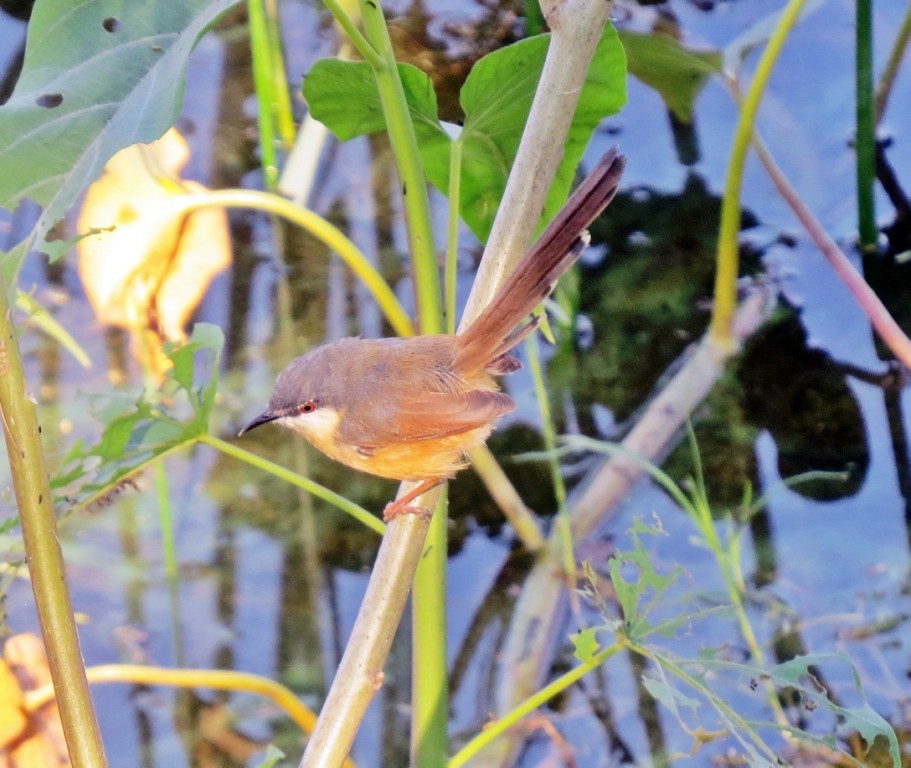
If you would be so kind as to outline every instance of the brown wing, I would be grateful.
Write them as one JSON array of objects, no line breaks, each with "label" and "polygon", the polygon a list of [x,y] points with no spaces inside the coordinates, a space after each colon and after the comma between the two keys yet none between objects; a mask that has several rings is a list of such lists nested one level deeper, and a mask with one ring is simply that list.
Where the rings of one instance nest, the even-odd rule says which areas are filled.
[{"label": "brown wing", "polygon": [[516,407],[514,401],[505,393],[481,390],[456,393],[424,391],[399,402],[394,411],[380,407],[372,414],[357,418],[344,418],[340,424],[338,435],[341,440],[357,447],[363,453],[367,454],[396,443],[437,439],[471,431],[490,424]]}]

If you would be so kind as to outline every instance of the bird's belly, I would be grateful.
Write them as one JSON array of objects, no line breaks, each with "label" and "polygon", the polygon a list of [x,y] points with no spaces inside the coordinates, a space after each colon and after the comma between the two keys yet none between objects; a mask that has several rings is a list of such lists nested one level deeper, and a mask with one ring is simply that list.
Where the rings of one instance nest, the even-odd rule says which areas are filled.
[{"label": "bird's belly", "polygon": [[441,479],[451,476],[468,464],[465,453],[485,442],[492,429],[492,425],[487,425],[471,431],[445,437],[396,443],[379,448],[367,455],[350,446],[340,445],[314,445],[332,458],[348,466],[373,475],[399,480],[410,480]]}]

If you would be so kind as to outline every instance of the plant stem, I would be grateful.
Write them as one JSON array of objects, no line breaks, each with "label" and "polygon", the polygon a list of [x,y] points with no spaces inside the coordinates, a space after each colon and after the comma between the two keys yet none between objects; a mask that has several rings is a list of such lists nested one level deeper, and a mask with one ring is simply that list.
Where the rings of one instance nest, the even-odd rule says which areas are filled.
[{"label": "plant stem", "polygon": [[103,745],[88,688],[57,530],[56,520],[35,405],[31,400],[20,353],[15,325],[12,320],[7,287],[0,279],[0,405],[9,462],[38,617],[47,653],[49,669],[57,692],[61,721],[72,765],[78,768],[101,768],[106,765]]},{"label": "plant stem", "polygon": [[733,349],[734,341],[732,326],[737,300],[737,281],[739,269],[739,235],[741,219],[741,191],[745,159],[753,134],[756,116],[767,83],[785,41],[797,19],[805,0],[790,0],[782,13],[757,66],[753,81],[743,102],[734,135],[722,206],[717,255],[717,267],[714,294],[714,304],[710,328],[710,338],[723,349]]},{"label": "plant stem", "polygon": [[422,553],[429,521],[418,515],[400,514],[391,521],[382,542],[368,586],[334,681],[320,713],[319,719],[300,763],[300,768],[336,768],[347,755],[368,705],[383,683],[383,668],[412,585],[413,576]]},{"label": "plant stem", "polygon": [[444,288],[445,298],[445,313],[446,333],[454,334],[456,329],[457,295],[459,213],[460,211],[462,142],[458,139],[451,143],[449,175],[447,239]]},{"label": "plant stem", "polygon": [[[87,678],[91,684],[112,683],[130,683],[141,685],[240,691],[264,696],[281,708],[304,732],[309,733],[313,728],[316,718],[312,711],[303,704],[294,693],[284,686],[270,679],[258,675],[230,670],[178,669],[141,665],[120,664],[108,664],[86,668]],[[50,684],[25,693],[24,709],[30,713],[35,712],[54,698],[54,689]]]},{"label": "plant stem", "polygon": [[342,496],[307,478],[301,476],[281,466],[209,434],[199,436],[199,442],[206,444],[226,454],[272,474],[281,479],[305,490],[318,498],[328,502],[356,518],[357,520],[381,535],[385,532],[387,526],[363,508]]},{"label": "plant stem", "polygon": [[902,364],[911,368],[911,341],[861,274],[835,242],[805,204],[775,161],[760,136],[756,134],[753,140],[757,154],[764,168],[778,190],[805,228],[816,245],[854,296],[883,342]]},{"label": "plant stem", "polygon": [[278,180],[278,165],[276,149],[275,99],[276,95],[272,74],[273,60],[266,20],[266,13],[263,0],[248,0],[249,30],[255,91],[258,103],[257,116],[261,162],[264,184],[267,190],[274,191]]},{"label": "plant stem", "polygon": [[906,49],[911,38],[911,5],[908,5],[897,35],[876,90],[876,113],[875,118],[877,126],[881,121],[888,106],[889,98]]},{"label": "plant stem", "polygon": [[386,60],[378,53],[376,49],[361,32],[355,23],[338,0],[323,0],[324,4],[330,12],[337,23],[348,37],[354,46],[375,71],[384,69],[387,65]]},{"label": "plant stem", "polygon": [[574,611],[578,611],[580,607],[577,593],[574,588],[576,577],[576,566],[571,525],[567,503],[567,496],[559,459],[556,454],[556,437],[540,357],[540,348],[537,333],[533,333],[527,337],[525,344],[529,368],[532,378],[541,419],[541,426],[545,448],[558,510],[554,534],[558,536],[562,555],[562,565]]},{"label": "plant stem", "polygon": [[446,632],[446,602],[447,528],[448,524],[446,490],[445,485],[431,522],[413,589],[412,634],[412,684],[414,705],[411,729],[411,765],[423,767],[440,766],[446,761],[449,691]]},{"label": "plant stem", "polygon": [[[380,0],[359,0],[365,36],[384,61],[384,68],[373,68],[388,134],[402,188],[420,333],[428,334],[444,331],[440,275],[433,234],[427,185],[412,121]],[[412,752],[420,757],[420,766],[437,766],[445,751],[448,704],[448,686],[445,656],[445,561],[447,554],[446,509],[438,506],[429,531],[415,526],[389,526],[397,530],[413,530],[413,537],[399,536],[399,546],[409,549],[414,569],[411,574],[398,574],[397,578],[414,575],[413,612],[421,620],[413,644]],[[400,618],[395,615],[396,595],[389,595],[386,619],[395,621],[385,629],[390,633]],[[382,583],[393,576],[383,572],[379,557],[371,581]],[[417,503],[430,508],[426,496]],[[386,598],[385,589],[376,598]],[[355,633],[362,622],[359,615]],[[346,657],[351,649],[352,639],[346,651]],[[384,548],[392,531],[384,539]]]},{"label": "plant stem", "polygon": [[480,734],[471,740],[451,758],[447,764],[447,768],[460,768],[468,764],[469,760],[477,755],[481,749],[554,696],[564,691],[594,669],[604,663],[624,647],[619,643],[615,643],[593,655],[591,660],[583,663],[561,676],[521,703],[508,713],[494,721],[487,724]]},{"label": "plant stem", "polygon": [[876,223],[874,190],[875,176],[875,100],[873,80],[872,24],[872,0],[857,0],[855,8],[856,18],[856,146],[859,243],[862,250],[875,250],[878,233]]},{"label": "plant stem", "polygon": [[603,0],[542,0],[541,7],[552,34],[546,58],[521,142],[508,177],[506,186],[460,326],[467,327],[487,305],[503,281],[527,249],[538,227],[552,181],[563,155],[566,140],[591,61],[611,12],[614,3]]},{"label": "plant stem", "polygon": [[338,229],[317,214],[278,195],[256,190],[229,189],[188,195],[180,200],[180,207],[187,212],[204,207],[243,207],[261,210],[278,215],[301,227],[335,251],[371,292],[397,334],[401,336],[408,336],[414,333],[413,325],[392,290],[377,270],[351,240]]},{"label": "plant stem", "polygon": [[422,333],[438,333],[443,331],[440,276],[433,235],[427,186],[416,138],[380,0],[361,0],[361,11],[366,37],[384,60],[385,66],[374,71],[387,129],[401,183],[406,212],[408,236],[413,273],[415,295]]}]

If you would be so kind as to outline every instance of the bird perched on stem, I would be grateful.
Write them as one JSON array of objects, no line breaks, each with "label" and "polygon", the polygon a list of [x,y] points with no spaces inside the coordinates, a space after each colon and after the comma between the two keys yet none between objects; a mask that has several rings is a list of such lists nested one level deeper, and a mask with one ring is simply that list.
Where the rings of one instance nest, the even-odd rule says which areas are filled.
[{"label": "bird perched on stem", "polygon": [[514,400],[500,390],[495,377],[515,371],[520,365],[509,351],[539,325],[532,313],[551,293],[558,279],[578,258],[589,242],[587,229],[615,196],[626,161],[613,148],[582,182],[475,321],[460,333],[377,339],[346,338],[321,346],[291,361],[276,379],[267,408],[240,431],[240,435],[271,421],[300,433],[320,451],[346,465],[380,477],[420,482],[412,491],[387,506],[383,517],[387,521],[402,511],[427,513],[410,502],[466,465],[466,453],[487,440],[497,420],[515,408]]}]

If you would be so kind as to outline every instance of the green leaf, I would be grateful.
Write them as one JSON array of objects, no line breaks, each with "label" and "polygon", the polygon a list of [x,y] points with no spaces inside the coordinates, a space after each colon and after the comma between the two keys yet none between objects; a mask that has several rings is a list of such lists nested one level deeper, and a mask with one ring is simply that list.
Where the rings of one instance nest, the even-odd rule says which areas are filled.
[{"label": "green leaf", "polygon": [[[901,766],[900,746],[894,730],[890,724],[870,706],[865,697],[857,669],[849,657],[843,654],[818,654],[797,657],[774,667],[767,672],[774,684],[791,686],[798,690],[805,699],[813,701],[817,707],[828,709],[837,716],[841,725],[858,732],[867,746],[868,753],[879,736],[886,739],[889,745],[889,752],[896,768]],[[818,679],[815,668],[833,663],[845,663],[850,666],[857,696],[861,702],[859,706],[849,707],[843,706],[828,697],[828,692]]]},{"label": "green leaf", "polygon": [[135,475],[149,464],[176,448],[193,443],[208,430],[208,419],[214,406],[223,336],[220,328],[208,324],[197,324],[187,345],[168,350],[173,366],[163,387],[172,394],[168,399],[171,409],[179,408],[182,395],[192,408],[193,418],[185,422],[163,409],[158,401],[146,395],[138,399],[130,399],[119,394],[97,399],[96,414],[105,428],[97,445],[87,446],[81,441],[74,445],[52,480],[52,487],[58,491],[65,489],[67,494],[60,500],[63,507],[75,507],[104,503],[114,495]]},{"label": "green leaf", "polygon": [[[166,350],[173,366],[169,375],[179,386],[185,390],[196,415],[194,422],[201,431],[205,430],[212,410],[217,389],[220,356],[224,343],[223,331],[216,325],[205,323],[198,323],[194,327],[191,337],[186,344],[178,346],[169,346]],[[204,385],[194,388],[196,361],[199,353],[208,358],[205,362],[211,374]]]},{"label": "green leaf", "polygon": [[[466,222],[479,239],[486,242],[526,122],[549,45],[550,35],[541,35],[495,51],[477,62],[466,80],[460,98],[466,116],[462,132],[458,139],[463,145],[463,168],[461,212]],[[595,52],[564,147],[564,154],[549,193],[543,219],[548,222],[566,199],[581,157],[594,130],[605,117],[619,111],[626,102],[626,58],[615,29],[608,25]],[[442,191],[448,190],[449,165],[447,152],[445,167],[440,157],[431,163],[421,149],[429,179]]]},{"label": "green leaf", "polygon": [[[476,62],[459,95],[466,119],[457,139],[463,145],[460,213],[474,233],[483,241],[487,239],[528,116],[549,44],[549,35],[541,35],[495,51]],[[615,30],[608,26],[596,50],[565,145],[564,155],[545,206],[544,221],[551,219],[567,196],[576,168],[592,133],[603,118],[620,110],[626,100],[626,59]],[[371,67],[364,62],[351,63],[324,59],[316,63],[304,81],[304,93],[313,115],[343,140],[384,130],[385,124]],[[448,191],[452,140],[438,120],[436,99],[429,77],[410,65],[398,65],[427,178],[444,194]]]},{"label": "green leaf", "polygon": [[658,680],[645,674],[642,678],[642,684],[651,695],[659,702],[663,704],[683,723],[678,707],[683,706],[695,713],[700,709],[700,701],[685,695],[671,684],[667,679]]},{"label": "green leaf", "polygon": [[601,648],[600,644],[597,638],[597,628],[586,628],[576,634],[571,634],[570,639],[574,647],[574,656],[580,661],[584,663],[591,663],[595,655]]},{"label": "green leaf", "polygon": [[[316,62],[304,79],[303,92],[314,118],[325,124],[342,142],[358,136],[379,133],[385,130],[385,121],[372,67],[365,61],[347,61],[327,57]],[[431,80],[423,71],[412,65],[399,63],[398,68],[416,132],[435,132],[446,138],[437,118],[437,101]],[[427,136],[418,136],[425,141]]]},{"label": "green leaf", "polygon": [[722,54],[716,51],[699,52],[686,49],[670,36],[662,33],[642,33],[623,31],[619,36],[627,55],[630,74],[657,91],[677,118],[686,124],[691,122],[696,99],[709,78],[722,71]]},{"label": "green leaf", "polygon": [[[105,163],[120,149],[138,142],[149,142],[160,137],[174,121],[182,100],[184,77],[188,57],[197,40],[218,17],[235,4],[237,0],[94,0],[75,4],[69,0],[38,0],[31,16],[23,71],[11,99],[0,110],[0,207],[14,210],[24,198],[33,200],[45,208],[33,233],[39,249],[51,227],[62,218],[83,190],[99,176]],[[21,261],[22,251],[4,255],[0,267],[11,286]]]},{"label": "green leaf", "polygon": [[262,759],[255,768],[274,768],[286,755],[279,749],[273,745],[269,744]]},{"label": "green leaf", "polygon": [[75,359],[85,368],[89,368],[92,364],[88,355],[75,339],[51,314],[34,296],[21,291],[17,291],[16,302],[17,308],[28,313],[28,320],[72,354]]}]

